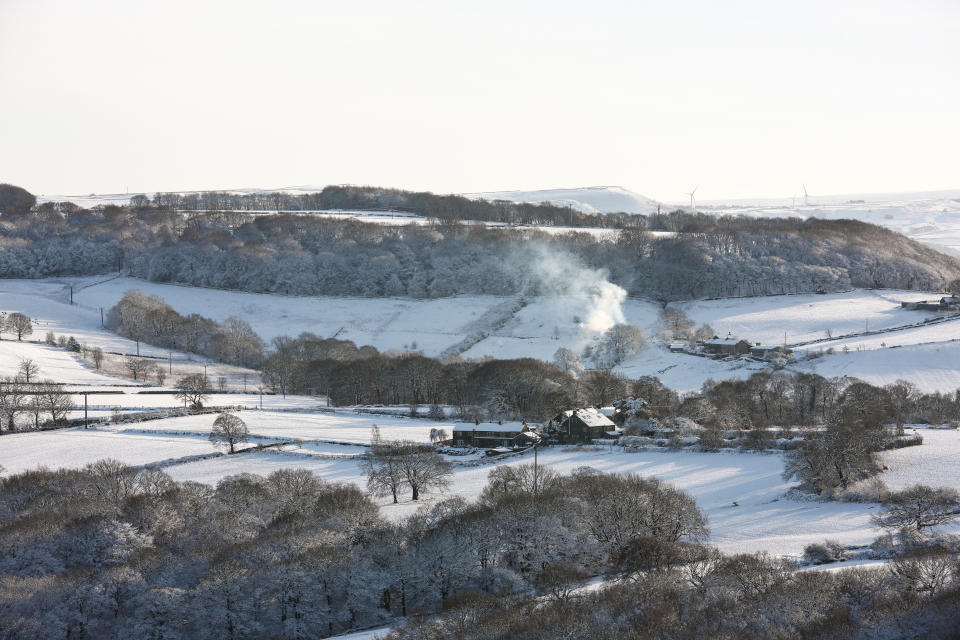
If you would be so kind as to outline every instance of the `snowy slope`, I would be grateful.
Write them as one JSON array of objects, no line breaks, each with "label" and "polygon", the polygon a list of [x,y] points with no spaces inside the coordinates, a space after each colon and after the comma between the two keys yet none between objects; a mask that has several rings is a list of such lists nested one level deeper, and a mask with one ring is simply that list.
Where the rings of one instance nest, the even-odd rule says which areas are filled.
[{"label": "snowy slope", "polygon": [[799,363],[790,369],[813,372],[826,377],[849,376],[877,385],[886,385],[901,379],[913,382],[923,392],[938,392],[952,393],[960,388],[960,341],[952,341],[863,351],[837,352],[833,355]]},{"label": "snowy slope", "polygon": [[698,210],[719,215],[736,214],[767,217],[791,217],[831,219],[855,219],[885,227],[944,252],[960,257],[960,190],[899,194],[852,194],[832,196],[811,196],[804,205],[802,197],[798,198],[698,202]]},{"label": "snowy slope", "polygon": [[936,315],[929,312],[902,309],[899,302],[937,299],[939,294],[910,291],[878,290],[855,290],[849,292],[825,295],[792,295],[693,301],[671,305],[684,311],[697,325],[708,323],[721,338],[729,334],[753,342],[769,344],[783,344],[786,333],[786,341],[790,344],[827,337],[827,330],[835,337],[852,333],[917,323]]},{"label": "snowy slope", "polygon": [[919,433],[923,438],[923,444],[881,453],[883,462],[888,468],[879,476],[891,490],[900,490],[919,483],[935,487],[950,487],[960,490],[960,431],[951,429],[937,429],[907,426],[907,433]]},{"label": "snowy slope", "polygon": [[[285,439],[320,440],[348,443],[369,444],[371,437],[371,429],[375,425],[380,429],[381,437],[386,440],[398,439],[428,442],[431,429],[440,428],[452,432],[453,422],[449,422],[378,415],[349,413],[346,409],[335,413],[317,412],[318,413],[247,410],[239,414],[246,424],[251,435]],[[174,434],[198,434],[205,438],[210,431],[216,414],[205,414],[149,421],[133,427],[126,425],[104,428],[116,431],[124,431],[135,428]]]},{"label": "snowy slope", "polygon": [[77,468],[104,458],[113,458],[130,465],[141,465],[186,456],[214,454],[215,450],[206,439],[185,437],[173,435],[119,435],[109,432],[79,428],[62,430],[8,434],[3,436],[3,446],[0,450],[0,463],[7,473],[15,473],[43,466],[53,469],[60,468]]},{"label": "snowy slope", "polygon": [[645,214],[656,212],[658,203],[652,199],[619,186],[597,186],[593,187],[537,190],[531,191],[506,191],[463,194],[470,198],[488,200],[506,200],[514,202],[541,203],[549,203],[559,206],[567,206],[589,214],[619,212]]},{"label": "snowy slope", "polygon": [[[828,329],[837,340],[801,348],[819,351],[833,346],[838,352],[798,366],[794,368],[829,375],[848,375],[879,383],[908,378],[926,391],[952,391],[960,386],[960,353],[951,341],[960,337],[960,321],[933,325],[870,336],[839,339],[840,335],[915,324],[942,314],[901,309],[900,302],[935,298],[935,293],[885,290],[859,290],[827,295],[793,295],[697,301],[677,304],[697,324],[709,323],[721,337],[729,333],[753,342],[782,343],[785,331],[790,343],[825,338]],[[264,339],[308,331],[387,349],[416,349],[434,357],[483,329],[483,317],[512,299],[489,296],[464,296],[432,300],[317,297],[296,297],[213,290],[119,278],[78,291],[74,298],[84,305],[109,308],[131,287],[159,296],[182,313],[202,313],[220,321],[233,314],[247,320]],[[560,346],[580,352],[595,335],[582,329],[584,319],[582,300],[563,298],[527,298],[526,304],[499,326],[491,327],[462,354],[466,357],[535,358],[550,361]],[[621,365],[618,371],[631,378],[652,374],[677,391],[698,390],[707,379],[742,378],[765,368],[757,363],[715,361],[671,352],[652,344]],[[620,306],[625,322],[643,328],[649,338],[658,332],[659,305],[645,300],[627,299]],[[855,352],[841,353],[844,343]],[[24,287],[24,281],[6,281]],[[8,285],[0,280],[0,291]]]}]

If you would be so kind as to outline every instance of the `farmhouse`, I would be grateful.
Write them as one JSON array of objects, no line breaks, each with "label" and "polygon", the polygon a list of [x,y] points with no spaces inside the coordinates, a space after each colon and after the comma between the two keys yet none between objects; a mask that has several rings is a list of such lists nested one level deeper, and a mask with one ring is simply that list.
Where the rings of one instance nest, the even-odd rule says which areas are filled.
[{"label": "farmhouse", "polygon": [[719,355],[744,355],[750,352],[751,345],[748,341],[730,337],[723,339],[714,336],[713,338],[702,342],[703,349],[708,353]]},{"label": "farmhouse", "polygon": [[458,447],[496,448],[501,447],[525,447],[531,445],[539,440],[539,435],[532,431],[525,422],[478,423],[456,423],[453,429],[453,446]]},{"label": "farmhouse", "polygon": [[587,408],[583,409],[568,410],[561,413],[548,423],[546,430],[557,437],[561,443],[584,443],[595,439],[608,437],[616,431],[616,423],[595,409]]}]

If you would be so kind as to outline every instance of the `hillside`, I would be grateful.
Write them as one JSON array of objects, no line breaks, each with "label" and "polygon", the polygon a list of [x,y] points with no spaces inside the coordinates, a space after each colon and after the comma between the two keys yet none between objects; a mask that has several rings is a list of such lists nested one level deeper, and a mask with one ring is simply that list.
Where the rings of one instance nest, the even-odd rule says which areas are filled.
[{"label": "hillside", "polygon": [[529,191],[505,191],[464,194],[466,197],[490,201],[505,200],[518,203],[547,204],[570,207],[587,214],[608,213],[652,214],[659,210],[659,203],[652,199],[619,186],[597,186],[592,187],[561,189],[549,189]]}]

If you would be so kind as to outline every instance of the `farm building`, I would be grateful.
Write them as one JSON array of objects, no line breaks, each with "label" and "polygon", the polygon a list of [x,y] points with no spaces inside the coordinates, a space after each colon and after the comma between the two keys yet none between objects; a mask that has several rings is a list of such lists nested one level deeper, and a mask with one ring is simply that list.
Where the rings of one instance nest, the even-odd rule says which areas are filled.
[{"label": "farm building", "polygon": [[539,436],[524,422],[499,423],[457,423],[453,429],[453,446],[458,447],[494,448],[501,447],[525,447],[531,445],[539,440]]},{"label": "farm building", "polygon": [[749,353],[753,357],[765,360],[773,360],[781,355],[791,359],[793,351],[782,345],[756,345],[751,347]]},{"label": "farm building", "polygon": [[548,423],[546,430],[553,435],[562,443],[581,443],[588,442],[594,439],[609,437],[616,434],[616,425],[612,420],[595,409],[588,408],[564,411]]},{"label": "farm building", "polygon": [[748,341],[730,337],[723,339],[714,336],[713,338],[702,342],[702,347],[707,353],[719,355],[744,355],[750,352],[751,345]]},{"label": "farm building", "polygon": [[901,302],[901,307],[910,310],[935,311],[960,311],[960,296],[946,296],[940,298],[939,302],[918,301],[920,302]]}]

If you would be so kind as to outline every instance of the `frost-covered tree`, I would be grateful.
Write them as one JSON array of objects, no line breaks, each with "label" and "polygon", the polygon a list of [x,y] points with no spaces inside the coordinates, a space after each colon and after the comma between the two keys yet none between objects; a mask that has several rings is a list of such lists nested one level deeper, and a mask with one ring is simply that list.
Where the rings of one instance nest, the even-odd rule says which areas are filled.
[{"label": "frost-covered tree", "polygon": [[176,396],[184,402],[184,404],[196,408],[201,408],[205,399],[209,395],[210,391],[208,378],[202,374],[193,374],[182,377],[176,384]]},{"label": "frost-covered tree", "polygon": [[14,333],[17,337],[18,341],[22,341],[23,336],[31,335],[33,331],[32,325],[32,321],[30,317],[18,312],[13,312],[8,315],[6,319],[6,326],[10,332]]},{"label": "frost-covered tree", "polygon": [[33,360],[29,358],[22,358],[19,363],[17,371],[17,376],[22,379],[26,383],[30,383],[32,379],[36,377],[39,372],[39,365]]},{"label": "frost-covered tree", "polygon": [[896,531],[903,529],[911,529],[919,533],[924,533],[930,529],[948,524],[960,518],[960,496],[954,488],[935,488],[923,485],[916,485],[906,489],[891,493],[884,502],[884,511],[873,516],[872,520],[879,526]]},{"label": "frost-covered tree", "polygon": [[217,444],[227,444],[229,448],[229,453],[233,454],[235,451],[235,445],[242,442],[246,442],[249,438],[249,432],[246,423],[234,413],[221,413],[214,421],[209,438],[212,443]]}]

